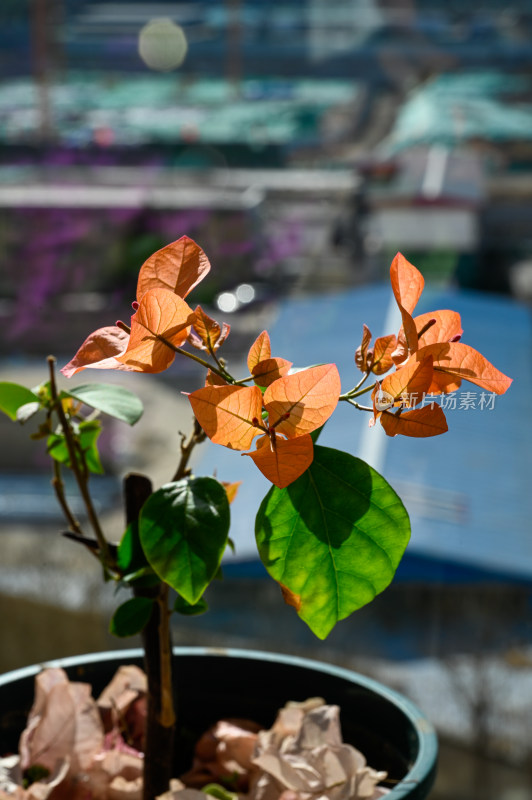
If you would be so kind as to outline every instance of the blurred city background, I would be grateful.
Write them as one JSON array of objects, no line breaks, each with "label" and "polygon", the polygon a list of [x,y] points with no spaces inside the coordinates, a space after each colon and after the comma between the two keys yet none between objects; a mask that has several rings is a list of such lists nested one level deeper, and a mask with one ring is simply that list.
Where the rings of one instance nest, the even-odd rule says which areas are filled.
[{"label": "blurred city background", "polygon": [[[66,364],[91,330],[129,317],[139,267],[153,251],[187,233],[205,250],[214,268],[190,299],[232,326],[225,353],[237,365],[259,331],[269,328],[274,351],[299,365],[337,360],[347,387],[355,383],[353,358],[365,322],[376,336],[398,330],[386,282],[390,262],[398,249],[424,273],[427,285],[421,311],[451,307],[461,312],[465,340],[515,380],[508,394],[486,407],[473,395],[448,412],[449,433],[429,441],[386,439],[352,408],[326,427],[321,441],[357,453],[383,472],[403,498],[412,518],[412,541],[393,587],[319,643],[282,599],[254,556],[253,509],[268,487],[260,476],[251,476],[234,453],[206,445],[195,464],[225,480],[245,480],[233,505],[235,552],[224,565],[225,579],[210,590],[208,614],[176,624],[175,643],[252,646],[302,654],[361,669],[405,692],[431,717],[441,736],[443,756],[433,800],[528,800],[532,795],[532,606],[531,387],[532,215],[532,0],[293,0],[189,0],[180,3],[79,0],[1,0],[0,22],[0,379],[34,386],[47,379],[46,355]],[[57,534],[64,528],[51,489],[45,447],[5,417],[0,420],[0,671],[59,656],[128,645],[107,635],[108,618],[117,600],[86,553]],[[139,392],[148,409],[133,431],[110,424],[100,446],[107,474],[93,478],[94,492],[110,535],[118,540],[123,530],[121,479],[128,469],[147,471],[158,486],[171,478],[181,432],[192,424],[188,402],[180,393],[200,386],[202,375],[181,358],[163,375],[83,374],[78,382],[111,380]]]}]

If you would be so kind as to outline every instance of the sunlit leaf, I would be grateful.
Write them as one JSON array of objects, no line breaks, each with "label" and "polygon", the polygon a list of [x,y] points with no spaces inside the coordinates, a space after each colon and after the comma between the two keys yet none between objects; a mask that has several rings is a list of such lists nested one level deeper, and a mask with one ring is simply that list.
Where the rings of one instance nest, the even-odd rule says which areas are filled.
[{"label": "sunlit leaf", "polygon": [[151,616],[154,604],[154,599],[143,597],[136,597],[128,600],[120,606],[118,608],[111,619],[109,629],[110,633],[118,637],[127,637],[135,635],[141,632],[147,624]]},{"label": "sunlit leaf", "polygon": [[227,381],[222,377],[216,373],[209,369],[206,374],[205,383],[206,386],[215,386],[228,385]]},{"label": "sunlit leaf", "polygon": [[140,302],[143,296],[150,290],[156,288],[164,288],[183,298],[206,276],[210,269],[210,263],[203,250],[188,236],[184,236],[159,250],[149,257],[140,269],[137,286],[137,301]]},{"label": "sunlit leaf", "polygon": [[260,557],[270,575],[297,599],[298,613],[319,638],[325,638],[339,620],[346,618],[354,611],[369,602],[390,583],[408,542],[410,531],[408,516],[399,498],[383,477],[361,460],[343,452],[316,445],[313,463],[300,478],[285,489],[272,488],[260,506],[256,521],[256,536]]},{"label": "sunlit leaf", "polygon": [[313,443],[310,434],[291,439],[285,439],[276,435],[274,446],[266,435],[257,441],[257,449],[252,452],[243,454],[251,457],[258,468],[276,487],[283,488],[294,482],[310,465],[313,459]]},{"label": "sunlit leaf", "polygon": [[[424,279],[420,272],[398,252],[391,263],[390,274],[392,289],[401,314],[406,342],[409,354],[418,350],[416,327],[411,314],[417,303],[424,287]],[[400,342],[395,350],[399,355]]]},{"label": "sunlit leaf", "polygon": [[128,346],[125,352],[117,357],[119,361],[135,371],[151,373],[158,373],[168,368],[175,358],[175,351],[159,338],[162,337],[174,347],[180,347],[186,340],[195,317],[194,312],[181,297],[165,289],[150,289],[141,299],[138,309],[131,319],[131,333]]},{"label": "sunlit leaf", "polygon": [[278,379],[267,388],[264,397],[264,405],[269,415],[269,426],[276,426],[276,431],[284,434],[289,438],[294,438],[311,432],[322,425],[331,415],[336,407],[341,390],[341,382],[336,364],[326,364],[320,366],[312,367]]},{"label": "sunlit leaf", "polygon": [[[101,423],[97,420],[82,421],[77,427],[77,435],[83,456],[78,455],[78,462],[80,466],[86,465],[90,472],[97,474],[103,474],[104,471],[100,459],[97,447],[97,440],[101,433]],[[53,433],[48,437],[47,444],[47,450],[53,459],[71,468],[71,462],[69,453],[64,434],[60,433]]]},{"label": "sunlit leaf", "polygon": [[414,405],[421,401],[423,394],[427,393],[432,382],[433,376],[433,365],[432,358],[429,354],[426,358],[421,361],[414,361],[409,363],[386,376],[383,380],[381,386],[382,391],[388,394],[396,400],[399,400],[405,396],[407,404]]},{"label": "sunlit leaf", "polygon": [[263,360],[258,363],[251,371],[255,382],[258,386],[265,387],[269,386],[274,381],[287,374],[292,366],[292,362],[277,357]]},{"label": "sunlit leaf", "polygon": [[[453,379],[467,380],[485,389],[498,395],[504,394],[513,381],[497,369],[482,355],[473,348],[460,342],[447,342],[427,345],[414,354],[415,361],[421,361],[430,355],[433,359],[436,382],[438,378],[438,373],[442,373],[445,381],[448,375]],[[430,392],[438,392],[438,384],[430,388]],[[453,391],[448,387],[445,391]]]},{"label": "sunlit leaf", "polygon": [[36,402],[39,403],[39,398],[34,392],[21,385],[9,382],[0,382],[0,410],[10,417],[13,421],[17,420],[17,413],[18,409],[27,404]]},{"label": "sunlit leaf", "polygon": [[117,361],[116,357],[126,350],[129,340],[129,334],[117,326],[109,326],[96,330],[87,337],[71,361],[60,370],[67,379],[87,367],[98,369],[113,369],[131,371],[131,367]]},{"label": "sunlit leaf", "polygon": [[431,319],[436,319],[435,323],[426,329],[427,330],[418,337],[418,348],[438,342],[447,342],[463,333],[461,322],[460,313],[446,309],[428,313],[417,316],[414,320],[418,334],[422,332]]},{"label": "sunlit leaf", "polygon": [[[418,336],[418,349],[424,346],[438,342],[448,342],[452,339],[462,334],[462,329],[460,315],[456,312],[449,310],[437,310],[439,311],[425,313],[414,318],[414,322]],[[397,338],[399,346],[404,348],[406,354],[406,338],[402,327]]]},{"label": "sunlit leaf", "polygon": [[248,354],[247,363],[249,371],[252,372],[255,366],[261,362],[270,358],[271,358],[271,344],[269,335],[267,331],[262,331],[251,346]]},{"label": "sunlit leaf", "polygon": [[[197,348],[212,352],[219,348],[223,344],[230,332],[230,326],[225,322],[221,325],[212,318],[198,305],[195,310],[195,318],[193,326],[193,330],[189,336],[190,343]],[[198,335],[193,337],[194,332]]]},{"label": "sunlit leaf", "polygon": [[394,334],[377,338],[373,350],[373,355],[371,365],[371,371],[376,375],[382,375],[389,371],[394,364],[392,354],[397,345],[397,340]]},{"label": "sunlit leaf", "polygon": [[216,479],[209,477],[189,478],[165,485],[150,496],[142,508],[139,520],[139,535],[144,552],[150,564],[159,577],[173,588],[191,605],[198,603],[208,585],[217,574],[228,537],[230,518],[229,504],[225,489]]},{"label": "sunlit leaf", "polygon": [[399,434],[412,437],[423,438],[439,435],[446,432],[448,428],[445,416],[440,406],[434,404],[396,414],[385,411],[380,415],[380,421],[387,435],[392,436]]},{"label": "sunlit leaf", "polygon": [[92,408],[96,409],[131,425],[135,424],[143,414],[143,406],[141,400],[131,391],[122,387],[103,384],[86,384],[78,386],[71,390],[62,392],[61,396],[66,395],[79,401]]},{"label": "sunlit leaf", "polygon": [[391,264],[390,273],[391,283],[393,292],[398,305],[411,314],[417,303],[424,287],[424,278],[418,269],[414,266],[398,251]]},{"label": "sunlit leaf", "polygon": [[255,423],[261,420],[262,404],[262,395],[260,390],[257,386],[250,387],[228,385],[224,386],[206,386],[188,395],[195,416],[208,437],[214,442],[233,449],[244,450],[249,448],[254,437],[262,433]]},{"label": "sunlit leaf", "polygon": [[358,369],[364,373],[368,371],[367,354],[368,348],[371,341],[372,335],[370,330],[366,324],[363,324],[363,331],[362,340],[360,345],[355,352],[355,362]]}]

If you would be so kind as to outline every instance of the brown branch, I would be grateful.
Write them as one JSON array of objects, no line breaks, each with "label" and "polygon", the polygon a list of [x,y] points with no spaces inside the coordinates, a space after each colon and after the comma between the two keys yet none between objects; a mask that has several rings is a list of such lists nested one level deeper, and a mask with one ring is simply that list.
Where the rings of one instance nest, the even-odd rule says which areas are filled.
[{"label": "brown branch", "polygon": [[50,388],[52,400],[64,434],[70,461],[70,466],[74,475],[87,512],[87,514],[100,548],[100,559],[105,567],[110,568],[114,566],[110,556],[108,543],[101,528],[97,514],[94,508],[88,487],[88,472],[83,460],[83,453],[81,453],[84,470],[81,470],[76,451],[76,443],[57,391],[54,367],[57,359],[49,355],[48,359],[50,374]]}]

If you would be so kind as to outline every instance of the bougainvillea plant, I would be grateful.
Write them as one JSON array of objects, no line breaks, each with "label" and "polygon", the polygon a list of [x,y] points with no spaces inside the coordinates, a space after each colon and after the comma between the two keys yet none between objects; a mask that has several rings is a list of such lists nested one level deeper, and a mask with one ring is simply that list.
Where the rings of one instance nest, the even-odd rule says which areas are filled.
[{"label": "bougainvillea plant", "polygon": [[[410,523],[402,502],[384,478],[356,456],[316,444],[319,432],[341,401],[367,413],[369,426],[379,423],[389,436],[431,437],[447,431],[445,415],[438,403],[424,404],[425,396],[454,392],[465,379],[494,394],[504,394],[512,381],[463,341],[460,316],[450,309],[412,316],[425,284],[421,273],[398,252],[390,267],[391,286],[403,321],[400,331],[373,339],[365,324],[360,346],[353,345],[353,374],[362,373],[351,388],[342,387],[336,364],[295,365],[284,357],[273,356],[268,331],[260,332],[247,353],[248,375],[234,375],[221,353],[231,326],[215,321],[199,306],[193,308],[185,300],[211,268],[203,249],[186,236],[155,252],[141,267],[130,325],[121,322],[92,332],[61,372],[67,379],[86,369],[161,373],[178,357],[193,359],[205,368],[204,386],[190,388],[192,431],[176,448],[177,467],[171,481],[154,491],[148,478],[131,474],[125,479],[126,531],[117,546],[107,540],[91,498],[89,473],[102,471],[96,446],[101,427],[95,409],[134,425],[143,411],[139,400],[125,388],[97,383],[58,389],[53,358],[49,359],[50,380],[34,390],[10,383],[0,384],[0,409],[22,423],[37,412],[45,412],[37,436],[45,439],[54,470],[53,486],[69,527],[68,537],[85,544],[102,563],[105,577],[131,587],[134,596],[119,607],[113,617],[110,629],[120,636],[143,632],[150,699],[147,728],[144,791],[147,800],[166,790],[170,777],[166,754],[171,746],[175,721],[171,677],[170,616],[173,612],[194,614],[205,610],[204,592],[218,573],[229,541],[230,502],[236,490],[211,476],[195,476],[189,465],[193,448],[207,438],[248,458],[273,485],[258,507],[255,528],[259,556],[272,578],[280,584],[284,598],[319,638],[325,638],[336,624],[388,587],[409,541]],[[64,466],[74,473],[93,534],[84,531],[69,507],[61,475]],[[365,393],[372,399],[369,405],[359,403]],[[170,607],[170,589],[178,598]]]}]

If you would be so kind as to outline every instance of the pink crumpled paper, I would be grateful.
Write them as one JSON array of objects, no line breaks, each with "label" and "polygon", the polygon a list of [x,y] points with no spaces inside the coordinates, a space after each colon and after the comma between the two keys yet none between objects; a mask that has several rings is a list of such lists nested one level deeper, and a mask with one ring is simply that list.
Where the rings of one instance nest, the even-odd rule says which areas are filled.
[{"label": "pink crumpled paper", "polygon": [[386,773],[377,771],[368,766],[364,757],[358,750],[342,741],[338,706],[325,704],[319,697],[300,703],[290,703],[280,711],[272,728],[259,733],[255,752],[252,762],[257,769],[252,778],[248,800],[340,800],[377,800],[387,794],[388,790],[376,785],[386,777]]},{"label": "pink crumpled paper", "polygon": [[[39,673],[35,681],[35,698],[26,727],[20,738],[18,758],[0,759],[0,800],[141,800],[142,788],[143,754],[123,738],[129,715],[135,736],[143,727],[146,682],[142,671],[135,667],[124,667],[119,672],[98,703],[92,698],[90,684],[69,681],[64,669],[48,668]],[[21,785],[23,772],[35,765],[45,768],[50,773],[47,777],[36,781],[26,788]],[[98,704],[102,703],[103,715]]]},{"label": "pink crumpled paper", "polygon": [[[44,669],[36,678],[35,700],[19,744],[19,754],[0,759],[0,800],[142,800],[143,755],[141,751],[146,715],[146,678],[141,669],[129,666],[120,668],[97,702],[92,698],[90,684],[69,681],[65,671],[57,668]],[[289,703],[280,711],[272,728],[264,731],[255,723],[245,720],[221,720],[201,737],[197,744],[194,766],[180,781],[173,780],[169,789],[157,800],[205,800],[206,795],[198,788],[208,783],[222,783],[227,776],[232,777],[232,789],[239,800],[378,800],[389,791],[377,785],[387,774],[370,768],[359,750],[342,742],[338,706],[330,706],[318,697],[301,703]],[[26,788],[22,784],[23,773],[36,765],[49,773]]]}]

